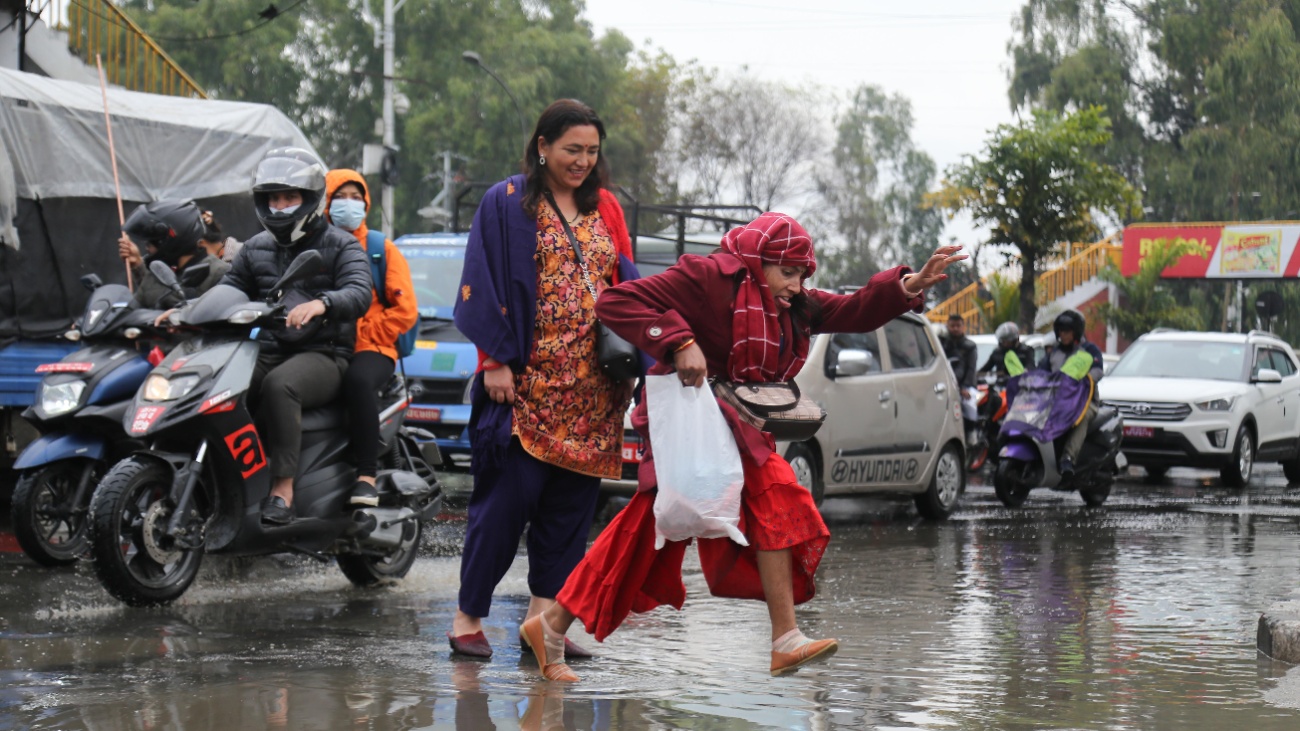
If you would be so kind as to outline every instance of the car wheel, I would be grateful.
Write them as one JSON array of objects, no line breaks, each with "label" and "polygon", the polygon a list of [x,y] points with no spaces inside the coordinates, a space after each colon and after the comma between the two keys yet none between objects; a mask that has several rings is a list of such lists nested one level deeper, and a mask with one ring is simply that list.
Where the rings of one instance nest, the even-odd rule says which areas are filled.
[{"label": "car wheel", "polygon": [[939,456],[929,486],[925,492],[915,496],[914,500],[919,513],[927,519],[936,520],[946,519],[956,507],[965,486],[966,474],[960,450],[954,444],[948,444]]},{"label": "car wheel", "polygon": [[1164,466],[1150,466],[1145,468],[1146,475],[1143,480],[1149,484],[1158,484],[1164,481],[1169,468]]},{"label": "car wheel", "polygon": [[812,496],[815,504],[820,506],[824,499],[825,485],[813,449],[808,443],[800,442],[789,445],[785,457],[792,469],[799,484],[808,489]]},{"label": "car wheel", "polygon": [[1287,479],[1289,484],[1295,484],[1300,483],[1300,457],[1282,463],[1284,474]]},{"label": "car wheel", "polygon": [[1255,445],[1254,436],[1249,425],[1243,424],[1239,430],[1232,455],[1232,463],[1221,469],[1221,477],[1224,483],[1233,487],[1244,487],[1248,482],[1252,473],[1255,457]]}]

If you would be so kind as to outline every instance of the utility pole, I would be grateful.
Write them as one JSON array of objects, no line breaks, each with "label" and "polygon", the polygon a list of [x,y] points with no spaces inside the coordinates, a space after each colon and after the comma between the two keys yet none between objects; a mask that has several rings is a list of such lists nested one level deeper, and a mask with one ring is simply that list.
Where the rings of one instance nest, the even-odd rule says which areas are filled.
[{"label": "utility pole", "polygon": [[[382,36],[383,52],[383,87],[382,120],[383,129],[382,142],[386,153],[396,149],[394,100],[395,46],[395,14],[405,4],[406,0],[401,0],[395,4],[393,0],[384,0]],[[383,230],[386,237],[391,238],[394,230],[394,187],[381,180],[381,197]]]}]

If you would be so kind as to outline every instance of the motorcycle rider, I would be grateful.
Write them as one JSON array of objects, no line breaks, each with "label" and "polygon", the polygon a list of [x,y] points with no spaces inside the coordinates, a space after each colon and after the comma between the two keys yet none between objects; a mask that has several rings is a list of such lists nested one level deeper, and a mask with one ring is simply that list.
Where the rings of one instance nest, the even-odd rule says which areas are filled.
[{"label": "motorcycle rider", "polygon": [[272,471],[272,491],[261,503],[263,523],[286,524],[293,520],[293,482],[299,465],[302,411],[326,405],[336,397],[356,342],[355,323],[370,303],[372,286],[368,259],[354,236],[326,222],[326,167],[312,152],[299,148],[278,148],[267,152],[257,167],[252,190],[256,214],[265,230],[247,240],[221,283],[241,289],[252,299],[265,299],[295,256],[312,248],[321,254],[321,271],[294,286],[283,301],[288,309],[284,330],[259,332],[261,350],[249,394],[256,397]]},{"label": "motorcycle rider", "polygon": [[1089,426],[1096,413],[1096,385],[1103,376],[1103,359],[1100,350],[1085,338],[1085,318],[1076,310],[1066,310],[1057,316],[1053,323],[1053,332],[1057,342],[1055,348],[1040,361],[1038,368],[1052,372],[1062,372],[1078,381],[1084,377],[1092,379],[1092,394],[1083,415],[1070,430],[1063,447],[1063,455],[1059,463],[1061,476],[1070,476],[1074,471],[1074,464],[1086,438]]},{"label": "motorcycle rider", "polygon": [[[1034,364],[1033,349],[1021,341],[1019,328],[1016,323],[1009,321],[1003,323],[996,328],[997,346],[979,369],[980,373],[988,372],[1009,376],[1017,375]],[[1015,359],[1010,359],[1013,354]]]},{"label": "motorcycle rider", "polygon": [[[231,266],[200,248],[200,240],[206,231],[200,207],[192,200],[166,199],[138,206],[126,220],[119,242],[119,254],[132,269],[136,284],[133,300],[138,307],[163,309],[180,304],[180,298],[147,268],[155,260],[161,260],[175,271],[187,298],[196,297],[218,283]],[[198,285],[186,287],[183,282],[185,271],[207,264],[208,272]],[[145,243],[148,256],[143,258],[133,238]]]},{"label": "motorcycle rider", "polygon": [[953,312],[949,317],[947,323],[948,337],[943,339],[943,349],[955,375],[961,396],[963,417],[968,444],[974,443],[977,438],[974,433],[978,418],[978,393],[976,389],[976,381],[978,352],[976,344],[965,336],[965,322],[961,314]]}]

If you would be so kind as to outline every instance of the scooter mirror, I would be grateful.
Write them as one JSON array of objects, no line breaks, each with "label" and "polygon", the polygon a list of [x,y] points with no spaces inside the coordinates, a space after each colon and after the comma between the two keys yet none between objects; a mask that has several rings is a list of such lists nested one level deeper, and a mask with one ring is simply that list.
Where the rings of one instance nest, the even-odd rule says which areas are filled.
[{"label": "scooter mirror", "polygon": [[319,273],[322,267],[322,258],[319,252],[315,250],[308,250],[298,255],[290,264],[283,276],[272,286],[268,302],[278,301],[283,295],[283,290],[290,285]]},{"label": "scooter mirror", "polygon": [[179,290],[179,284],[175,275],[171,268],[163,262],[159,260],[155,260],[149,264],[149,270],[163,285],[173,290]]},{"label": "scooter mirror", "polygon": [[211,272],[210,262],[204,261],[193,266],[186,268],[180,279],[182,285],[194,288],[196,288],[205,281]]},{"label": "scooter mirror", "polygon": [[103,284],[102,280],[96,273],[90,273],[82,276],[79,280],[83,287],[92,292]]}]

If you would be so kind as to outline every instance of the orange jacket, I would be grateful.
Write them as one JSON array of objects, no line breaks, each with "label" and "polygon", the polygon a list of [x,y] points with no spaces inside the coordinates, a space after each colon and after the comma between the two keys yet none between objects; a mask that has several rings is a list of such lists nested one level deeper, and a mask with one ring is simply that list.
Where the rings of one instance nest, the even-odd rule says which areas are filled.
[{"label": "orange jacket", "polygon": [[[397,338],[412,327],[419,320],[418,305],[408,263],[397,247],[391,241],[385,240],[386,271],[385,276],[386,298],[390,305],[385,307],[372,287],[372,298],[368,310],[356,323],[357,334],[355,352],[374,351],[396,360],[397,356],[395,345]],[[338,169],[329,172],[326,177],[326,195],[329,200],[344,183],[353,183],[361,187],[368,214],[370,207],[370,195],[364,179],[356,170]],[[364,221],[353,233],[364,251],[369,230]]]}]

